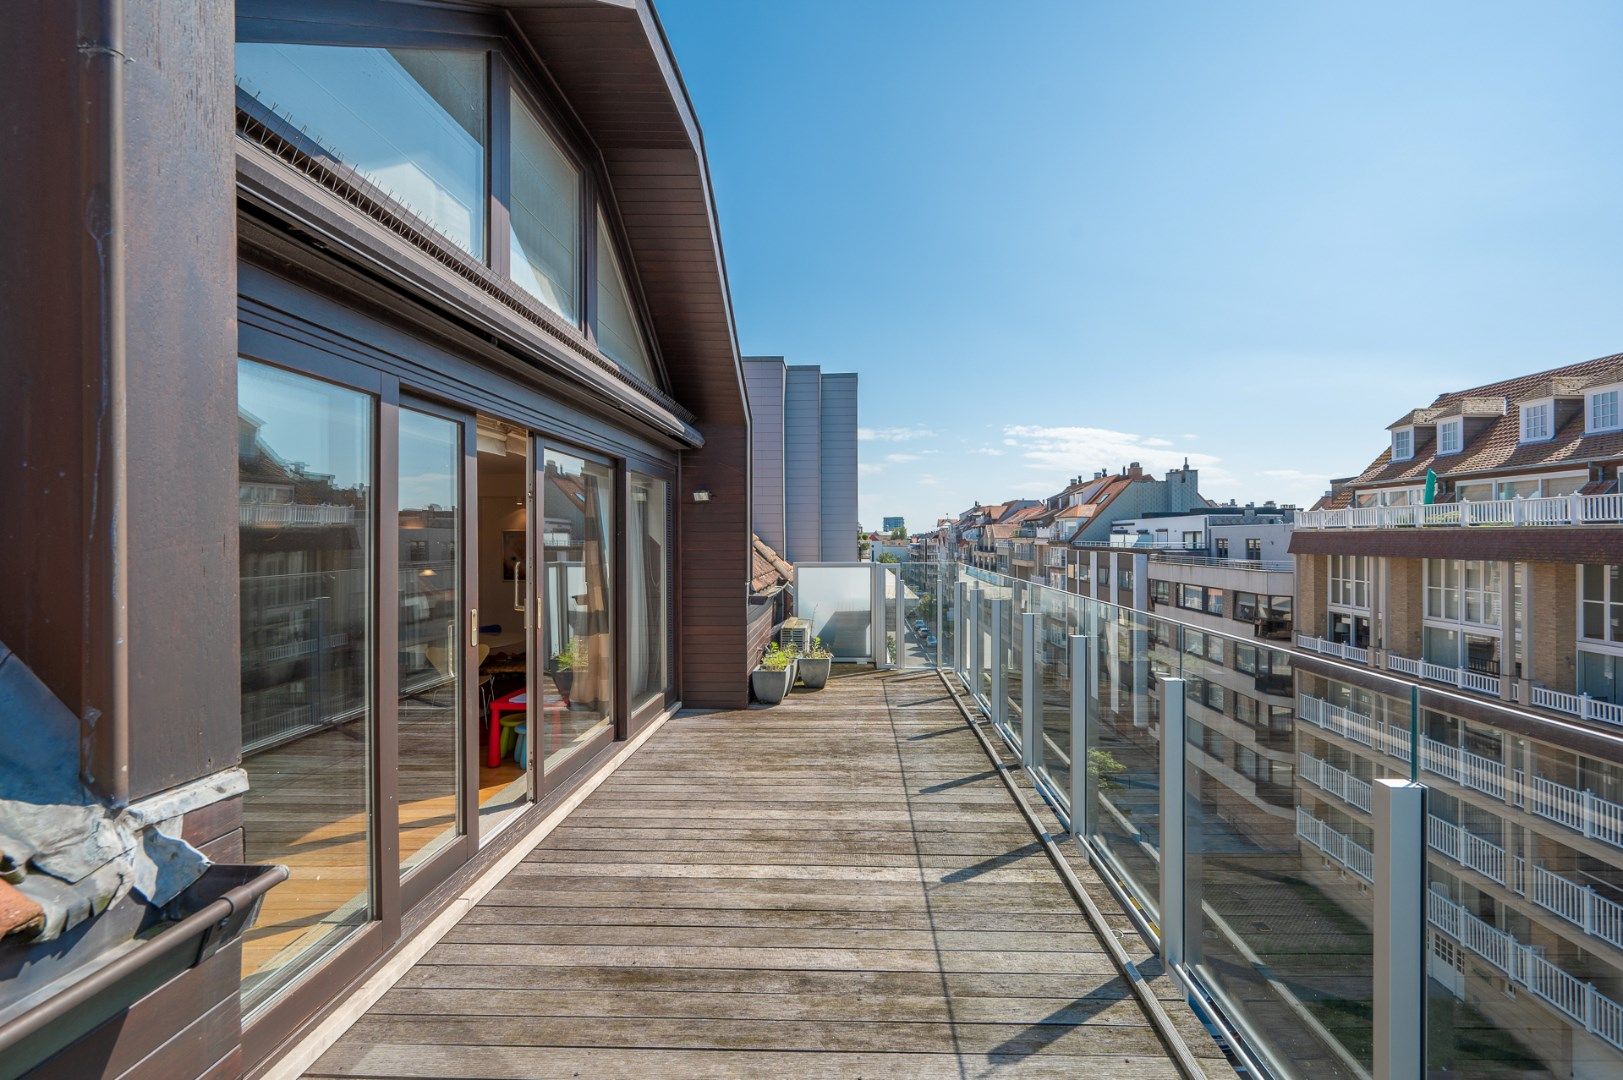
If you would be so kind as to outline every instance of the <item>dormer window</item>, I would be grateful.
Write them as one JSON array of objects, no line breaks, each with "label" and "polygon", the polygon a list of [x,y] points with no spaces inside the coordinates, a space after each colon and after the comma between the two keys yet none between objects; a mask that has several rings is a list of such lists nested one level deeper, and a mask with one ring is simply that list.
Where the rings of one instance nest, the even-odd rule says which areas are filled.
[{"label": "dormer window", "polygon": [[1409,460],[1413,458],[1414,445],[1414,434],[1412,428],[1402,428],[1392,431],[1392,460],[1397,461]]},{"label": "dormer window", "polygon": [[1586,413],[1587,421],[1586,434],[1617,430],[1623,426],[1623,397],[1623,387],[1615,386],[1588,392],[1586,396]]},{"label": "dormer window", "polygon": [[1463,419],[1454,419],[1439,423],[1437,429],[1437,451],[1438,455],[1454,454],[1460,452],[1462,445],[1462,437]]},{"label": "dormer window", "polygon": [[1524,443],[1545,441],[1553,437],[1553,424],[1554,404],[1552,399],[1533,402],[1523,402],[1520,407],[1521,430],[1520,441]]}]

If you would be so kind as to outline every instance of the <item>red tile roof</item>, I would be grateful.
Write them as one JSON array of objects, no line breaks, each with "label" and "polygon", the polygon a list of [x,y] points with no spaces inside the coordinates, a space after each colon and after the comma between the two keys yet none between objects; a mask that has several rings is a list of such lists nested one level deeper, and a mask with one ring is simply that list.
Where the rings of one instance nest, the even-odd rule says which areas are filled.
[{"label": "red tile roof", "polygon": [[762,594],[793,583],[795,574],[793,565],[779,555],[757,535],[752,534],[753,543],[751,588],[757,594]]},{"label": "red tile roof", "polygon": [[[1389,446],[1349,485],[1359,487],[1407,482],[1422,483],[1428,469],[1434,469],[1440,477],[1541,468],[1623,458],[1623,431],[1584,436],[1585,419],[1581,409],[1564,423],[1549,441],[1520,444],[1520,409],[1514,402],[1560,393],[1568,397],[1582,384],[1602,385],[1614,379],[1623,380],[1623,353],[1441,395],[1427,409],[1413,410],[1392,427],[1431,423],[1448,416],[1486,417],[1488,423],[1473,432],[1468,422],[1463,451],[1437,458],[1435,439],[1416,445],[1413,459],[1393,462]],[[1332,501],[1332,505],[1344,506],[1352,499],[1350,490]]]}]

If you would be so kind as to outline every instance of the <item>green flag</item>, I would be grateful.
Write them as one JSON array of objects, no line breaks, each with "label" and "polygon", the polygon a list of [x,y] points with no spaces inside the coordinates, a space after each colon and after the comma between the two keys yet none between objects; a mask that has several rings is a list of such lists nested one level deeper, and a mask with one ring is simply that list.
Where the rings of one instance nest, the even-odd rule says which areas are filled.
[{"label": "green flag", "polygon": [[1424,503],[1429,505],[1435,502],[1437,483],[1437,477],[1434,470],[1428,468],[1426,475],[1423,499]]}]

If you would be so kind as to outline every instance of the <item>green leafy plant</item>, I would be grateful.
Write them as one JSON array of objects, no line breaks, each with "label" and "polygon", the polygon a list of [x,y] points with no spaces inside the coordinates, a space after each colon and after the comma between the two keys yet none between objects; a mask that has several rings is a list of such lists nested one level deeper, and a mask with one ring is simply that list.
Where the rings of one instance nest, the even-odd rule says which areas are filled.
[{"label": "green leafy plant", "polygon": [[571,637],[560,652],[552,657],[556,669],[572,671],[585,669],[588,664],[588,651],[585,645],[579,637]]},{"label": "green leafy plant", "polygon": [[1099,788],[1108,789],[1120,786],[1114,777],[1125,771],[1127,767],[1107,751],[1099,748],[1088,751],[1088,773],[1096,782]]},{"label": "green leafy plant", "polygon": [[832,659],[832,652],[824,646],[820,637],[815,637],[805,655],[806,659]]},{"label": "green leafy plant", "polygon": [[781,671],[786,670],[796,657],[797,653],[793,648],[783,649],[775,642],[771,642],[760,660],[760,668],[769,671]]},{"label": "green leafy plant", "polygon": [[883,563],[900,563],[900,557],[894,553],[889,551],[880,553],[877,561]]}]

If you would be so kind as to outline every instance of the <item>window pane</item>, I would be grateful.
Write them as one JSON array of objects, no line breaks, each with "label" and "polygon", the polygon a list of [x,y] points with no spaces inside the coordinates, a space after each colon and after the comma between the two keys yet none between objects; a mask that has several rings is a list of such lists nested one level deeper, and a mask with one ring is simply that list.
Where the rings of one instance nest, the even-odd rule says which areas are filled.
[{"label": "window pane", "polygon": [[663,695],[667,682],[667,559],[668,545],[667,482],[631,473],[628,483],[630,498],[627,562],[630,592],[629,601],[628,649],[630,698],[634,708]]},{"label": "window pane", "polygon": [[630,290],[603,213],[600,209],[597,215],[597,342],[603,352],[651,386],[658,385],[636,316]]},{"label": "window pane", "polygon": [[574,751],[609,725],[612,717],[614,683],[612,625],[612,557],[614,538],[614,478],[610,468],[548,449],[545,454],[543,486],[545,642],[549,659],[546,667],[557,693],[549,695],[541,727],[544,769],[554,770]]},{"label": "window pane", "polygon": [[369,917],[369,744],[371,733],[372,400],[365,395],[244,360],[239,363],[239,475],[243,765],[251,784],[243,799],[244,854],[247,862],[286,864],[292,876],[267,895],[259,919],[244,940],[242,989],[246,1008],[263,1001]]},{"label": "window pane", "polygon": [[511,94],[511,123],[510,274],[516,283],[571,323],[579,322],[580,240],[580,173],[516,92]]},{"label": "window pane", "polygon": [[366,48],[241,42],[236,47],[237,86],[261,105],[291,125],[290,138],[314,140],[326,154],[349,166],[454,243],[482,260],[485,252],[485,53],[477,51]]},{"label": "window pane", "polygon": [[398,770],[401,868],[403,872],[427,860],[460,834],[458,815],[459,740],[462,692],[460,493],[461,428],[453,421],[404,408],[400,409],[398,482],[399,634]]}]

